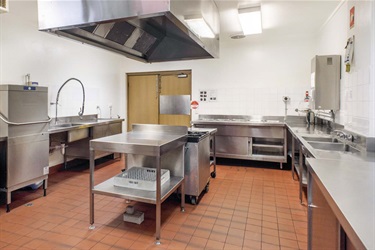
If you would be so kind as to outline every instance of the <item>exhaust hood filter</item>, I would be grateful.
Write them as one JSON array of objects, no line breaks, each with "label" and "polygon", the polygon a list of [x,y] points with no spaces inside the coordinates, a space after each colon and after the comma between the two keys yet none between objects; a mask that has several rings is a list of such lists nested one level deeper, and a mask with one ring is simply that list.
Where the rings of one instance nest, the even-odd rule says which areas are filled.
[{"label": "exhaust hood filter", "polygon": [[139,51],[144,54],[146,54],[152,46],[156,41],[157,39],[149,34],[145,32],[139,37],[139,38],[136,43],[133,47],[133,49]]},{"label": "exhaust hood filter", "polygon": [[135,27],[124,21],[124,22],[115,23],[114,25],[107,35],[106,38],[107,39],[117,43],[120,44],[124,45],[127,40],[135,29]]}]

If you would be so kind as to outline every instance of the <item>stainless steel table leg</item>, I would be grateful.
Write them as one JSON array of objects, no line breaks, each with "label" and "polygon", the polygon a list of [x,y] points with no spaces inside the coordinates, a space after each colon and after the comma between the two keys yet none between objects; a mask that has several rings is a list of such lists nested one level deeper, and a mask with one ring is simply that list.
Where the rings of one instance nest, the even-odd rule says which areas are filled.
[{"label": "stainless steel table leg", "polygon": [[157,245],[161,245],[160,238],[161,218],[161,157],[159,156],[157,157],[156,158],[156,170],[157,168],[156,175],[156,231],[155,236],[156,234],[156,240],[155,244]]},{"label": "stainless steel table leg", "polygon": [[303,171],[303,157],[302,150],[301,146],[302,147],[300,144],[300,149],[299,162],[299,167],[300,171],[298,172],[300,172],[299,177],[299,194],[300,204],[304,205],[303,204],[302,197],[302,187]]},{"label": "stainless steel table leg", "polygon": [[45,197],[47,193],[46,194],[47,186],[47,179],[44,179],[43,181],[43,185],[44,195]]},{"label": "stainless steel table leg", "polygon": [[90,148],[90,191],[89,189],[90,197],[90,224],[89,229],[91,230],[95,228],[94,223],[94,195],[92,189],[93,191],[94,183],[94,176],[95,160],[94,158],[95,152],[94,150]]},{"label": "stainless steel table leg", "polygon": [[11,198],[11,191],[7,190],[7,198],[6,211],[7,213],[10,212],[10,208]]},{"label": "stainless steel table leg", "polygon": [[183,180],[180,187],[181,191],[181,212],[185,212],[185,180]]},{"label": "stainless steel table leg", "polygon": [[292,173],[292,179],[295,180],[295,176],[294,178],[295,174],[295,140],[293,136],[292,137],[292,142],[291,157],[291,163],[292,167],[291,165]]}]

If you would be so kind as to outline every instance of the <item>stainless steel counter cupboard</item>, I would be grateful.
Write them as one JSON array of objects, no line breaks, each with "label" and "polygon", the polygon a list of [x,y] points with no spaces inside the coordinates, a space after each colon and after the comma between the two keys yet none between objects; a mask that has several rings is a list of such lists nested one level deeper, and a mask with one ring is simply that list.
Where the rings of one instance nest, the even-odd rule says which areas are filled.
[{"label": "stainless steel counter cupboard", "polygon": [[[94,195],[99,194],[122,198],[156,205],[156,244],[160,244],[161,210],[161,203],[176,190],[180,187],[181,195],[181,210],[184,211],[185,200],[184,181],[184,146],[187,141],[187,127],[180,126],[150,125],[134,124],[131,132],[129,132],[91,140],[90,144],[90,229],[94,229]],[[114,182],[113,177],[99,184],[95,185],[94,176],[95,165],[94,156],[96,150],[123,153],[127,154],[126,159],[126,166],[128,169],[134,167],[147,167],[156,169],[156,191],[147,191],[136,189],[114,186]],[[161,168],[170,170],[170,183],[161,186]]]},{"label": "stainless steel counter cupboard", "polygon": [[375,162],[351,161],[352,160],[313,159],[307,159],[308,171],[308,226],[309,230],[308,249],[375,249]]},{"label": "stainless steel counter cupboard", "polygon": [[216,156],[219,157],[240,159],[275,162],[280,162],[280,168],[282,168],[282,163],[287,162],[287,154],[286,131],[285,125],[283,117],[263,117],[224,115],[200,115],[198,119],[192,122],[193,126],[196,128],[217,128],[216,141]]}]

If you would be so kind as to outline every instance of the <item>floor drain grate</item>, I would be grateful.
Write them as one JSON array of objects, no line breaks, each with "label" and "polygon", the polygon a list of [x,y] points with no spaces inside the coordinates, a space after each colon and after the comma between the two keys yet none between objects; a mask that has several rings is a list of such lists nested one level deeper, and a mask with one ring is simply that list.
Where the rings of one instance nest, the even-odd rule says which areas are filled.
[{"label": "floor drain grate", "polygon": [[33,206],[33,203],[29,203],[25,204],[26,207],[30,207]]}]

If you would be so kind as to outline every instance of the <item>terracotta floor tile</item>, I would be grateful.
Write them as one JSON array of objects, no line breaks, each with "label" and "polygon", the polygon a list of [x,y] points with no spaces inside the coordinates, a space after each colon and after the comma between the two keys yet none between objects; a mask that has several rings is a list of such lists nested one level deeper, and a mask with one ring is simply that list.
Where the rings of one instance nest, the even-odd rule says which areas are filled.
[{"label": "terracotta floor tile", "polygon": [[181,242],[185,243],[189,243],[189,242],[192,237],[192,236],[179,233],[177,233],[174,238],[174,239],[172,240]]},{"label": "terracotta floor tile", "polygon": [[297,240],[296,234],[291,232],[281,231],[279,231],[279,235],[281,239],[282,238],[292,240]]},{"label": "terracotta floor tile", "polygon": [[197,228],[198,229],[212,230],[212,229],[214,225],[215,224],[205,223],[201,221],[198,225]]},{"label": "terracotta floor tile", "polygon": [[275,229],[267,228],[263,227],[265,228],[262,228],[262,234],[272,236],[279,237],[279,231]]},{"label": "terracotta floor tile", "polygon": [[155,242],[139,241],[138,240],[134,242],[128,249],[146,249],[153,246]]},{"label": "terracotta floor tile", "polygon": [[210,238],[207,242],[205,249],[212,250],[219,250],[224,248],[224,242],[219,242],[214,240],[210,240]]},{"label": "terracotta floor tile", "polygon": [[278,228],[278,224],[273,222],[263,221],[262,223],[262,227],[266,228],[275,229],[277,230]]},{"label": "terracotta floor tile", "polygon": [[258,219],[254,219],[248,218],[247,220],[247,224],[258,226],[262,226],[262,220]]},{"label": "terracotta floor tile", "polygon": [[100,240],[100,242],[111,246],[115,244],[119,239],[118,237],[110,235],[106,235],[103,239]]},{"label": "terracotta floor tile", "polygon": [[242,247],[240,246],[229,244],[226,243],[224,246],[224,250],[242,250]]},{"label": "terracotta floor tile", "polygon": [[293,233],[295,232],[295,228],[292,226],[284,224],[278,224],[278,229],[281,231],[291,232]]},{"label": "terracotta floor tile", "polygon": [[118,247],[125,249],[127,249],[136,241],[129,239],[125,238],[121,238],[112,245]]},{"label": "terracotta floor tile", "polygon": [[86,239],[84,240],[83,240],[76,245],[75,244],[75,248],[80,249],[89,249],[98,243],[96,242],[98,241],[94,241]]},{"label": "terracotta floor tile", "polygon": [[232,221],[230,225],[230,228],[238,229],[243,230],[247,229],[246,228],[246,223],[242,222],[236,222]]},{"label": "terracotta floor tile", "polygon": [[246,239],[244,239],[243,248],[246,249],[255,249],[253,250],[257,249],[260,250],[262,245],[261,241],[249,239],[244,238]]},{"label": "terracotta floor tile", "polygon": [[200,248],[201,249],[205,248],[206,244],[207,244],[208,240],[207,238],[202,238],[194,236],[193,236],[190,241],[188,245],[189,246],[196,248]]},{"label": "terracotta floor tile", "polygon": [[185,234],[187,235],[191,235],[189,236],[193,235],[193,234],[195,231],[196,230],[195,227],[186,226],[182,225],[178,232],[179,233]]},{"label": "terracotta floor tile", "polygon": [[187,246],[187,244],[182,242],[176,241],[171,241],[167,247],[167,249],[176,250],[185,249]]},{"label": "terracotta floor tile", "polygon": [[284,239],[285,238],[280,238],[280,245],[286,247],[288,247],[296,249],[297,248],[298,250],[298,242],[294,240]]},{"label": "terracotta floor tile", "polygon": [[279,250],[280,248],[280,246],[271,244],[264,242],[262,242],[262,250]]},{"label": "terracotta floor tile", "polygon": [[280,242],[278,237],[277,236],[273,236],[262,234],[262,242],[263,242],[274,245],[280,245]]},{"label": "terracotta floor tile", "polygon": [[242,237],[237,237],[232,235],[228,235],[226,239],[225,240],[225,244],[228,244],[237,246],[242,247],[243,245],[244,238]]},{"label": "terracotta floor tile", "polygon": [[224,243],[226,239],[227,235],[227,234],[222,233],[212,232],[209,237],[209,240],[217,241],[218,242],[222,242]]},{"label": "terracotta floor tile", "polygon": [[112,247],[109,245],[107,245],[103,243],[100,242],[96,244],[90,249],[93,250],[104,250],[109,249]]},{"label": "terracotta floor tile", "polygon": [[228,233],[229,228],[225,226],[217,225],[215,224],[213,228],[212,227],[212,232],[226,234]]}]

